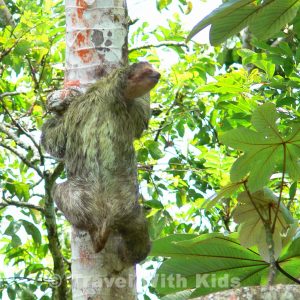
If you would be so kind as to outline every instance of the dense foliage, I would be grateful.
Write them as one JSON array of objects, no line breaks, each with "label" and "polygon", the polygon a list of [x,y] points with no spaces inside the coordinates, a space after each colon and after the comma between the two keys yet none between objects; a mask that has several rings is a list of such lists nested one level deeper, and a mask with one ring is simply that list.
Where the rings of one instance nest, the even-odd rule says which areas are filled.
[{"label": "dense foliage", "polygon": [[[299,156],[300,138],[299,65],[300,61],[298,1],[267,1],[273,10],[288,2],[293,11],[273,21],[281,24],[265,24],[266,18],[258,14],[259,24],[244,18],[243,26],[236,28],[234,23],[245,17],[241,12],[254,13],[263,1],[227,1],[224,6],[194,28],[193,34],[212,23],[211,40],[215,45],[228,39],[223,45],[212,48],[192,40],[186,45],[185,40],[188,35],[183,29],[181,17],[192,10],[191,2],[181,1],[158,1],[157,6],[162,15],[172,6],[177,11],[171,19],[155,28],[141,19],[131,28],[129,39],[131,61],[148,60],[163,72],[161,82],[151,96],[153,115],[148,131],[136,144],[141,194],[141,200],[148,211],[153,249],[146,265],[148,271],[155,269],[161,261],[157,276],[145,290],[144,300],[157,294],[160,299],[184,299],[239,285],[257,285],[267,283],[290,283],[300,275],[300,243],[298,227],[299,209],[297,182],[300,176]],[[48,93],[61,87],[63,83],[64,43],[64,7],[61,1],[8,0],[7,6],[14,19],[8,24],[0,18],[0,182],[1,186],[0,215],[0,263],[6,266],[0,269],[0,299],[8,294],[9,299],[50,299],[57,284],[60,288],[58,293],[67,293],[70,284],[67,279],[70,274],[70,243],[67,229],[69,225],[55,208],[49,191],[56,178],[64,178],[63,167],[45,154],[39,146],[39,131],[46,114],[45,102]],[[239,31],[250,23],[275,29],[254,37],[248,29],[240,36]],[[158,277],[175,275],[183,277],[180,285],[164,284]],[[166,54],[179,60],[173,65],[164,64],[162,59]],[[225,36],[217,29],[225,25],[229,34]],[[208,274],[204,281],[196,282],[199,274]],[[215,284],[225,277],[229,281],[225,285]],[[270,15],[270,11],[260,10],[262,14]],[[56,274],[63,281],[57,282]]]}]

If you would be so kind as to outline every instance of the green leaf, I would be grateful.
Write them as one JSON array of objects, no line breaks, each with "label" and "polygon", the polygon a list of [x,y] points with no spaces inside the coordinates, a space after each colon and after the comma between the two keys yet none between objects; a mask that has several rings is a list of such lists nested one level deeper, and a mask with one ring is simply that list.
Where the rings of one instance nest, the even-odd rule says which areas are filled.
[{"label": "green leaf", "polygon": [[8,295],[10,300],[15,300],[16,298],[17,290],[11,286],[8,286],[7,289],[7,293]]},{"label": "green leaf", "polygon": [[192,294],[193,291],[191,291],[185,290],[187,291],[182,291],[177,293],[171,294],[161,298],[161,300],[185,300],[189,299],[191,294]]},{"label": "green leaf", "polygon": [[31,46],[31,43],[30,42],[25,40],[22,40],[18,42],[14,50],[14,53],[17,55],[23,56],[27,54],[30,50]]},{"label": "green leaf", "polygon": [[254,5],[245,5],[235,10],[229,15],[217,19],[212,23],[210,31],[210,41],[211,45],[215,46],[225,41],[230,37],[238,33],[249,24],[249,23],[253,18],[258,8]]},{"label": "green leaf", "polygon": [[187,38],[188,41],[192,38],[199,32],[206,27],[211,24],[215,21],[222,18],[226,17],[236,10],[238,10],[244,7],[247,7],[251,2],[252,4],[253,0],[231,0],[226,2],[221,5],[210,14],[194,26]]},{"label": "green leaf", "polygon": [[170,235],[161,239],[156,240],[153,244],[149,255],[154,256],[171,256],[175,255],[176,256],[179,252],[180,254],[180,249],[176,246],[175,242],[180,242],[190,240],[198,236],[195,234],[177,234],[175,235]]},{"label": "green leaf", "polygon": [[[299,257],[300,241],[300,236],[296,237],[294,239],[288,247],[289,248],[284,249],[281,256],[280,256],[279,260],[283,261],[285,260],[289,260],[293,258],[293,257],[295,258]],[[298,232],[300,232],[299,229]],[[298,270],[299,272],[300,270],[300,269]],[[297,275],[296,277],[298,277]]]},{"label": "green leaf", "polygon": [[6,229],[4,233],[5,235],[14,236],[17,231],[18,231],[20,227],[20,223],[13,221],[12,220]]},{"label": "green leaf", "polygon": [[176,126],[176,129],[180,137],[183,137],[185,132],[185,126],[184,128],[185,120],[181,120]]},{"label": "green leaf", "polygon": [[251,166],[250,164],[253,159],[252,159],[251,155],[247,154],[244,154],[235,161],[232,166],[230,172],[230,178],[231,182],[237,182],[244,179],[249,173],[250,171]]},{"label": "green leaf", "polygon": [[148,155],[148,150],[144,148],[142,148],[138,150],[137,153],[137,161],[139,162],[143,162],[147,161]]},{"label": "green leaf", "polygon": [[38,298],[28,289],[23,289],[21,295],[21,299],[24,300],[33,300]]},{"label": "green leaf", "polygon": [[[278,203],[278,197],[269,189],[265,187],[261,190],[251,194],[251,198],[250,200],[249,195],[246,191],[239,194],[238,199],[239,203],[249,205],[251,205],[253,210],[255,210],[255,214],[257,214],[254,205],[253,207],[253,202],[257,204],[259,209],[261,213],[267,220],[273,221],[275,215],[276,207]],[[280,207],[278,217],[280,219],[279,223],[284,227],[288,227],[288,225],[293,223],[294,219],[288,209],[280,202]],[[242,222],[248,219],[244,215],[243,218],[238,221],[240,219],[234,219],[238,222]],[[243,209],[239,206],[239,210]]]},{"label": "green leaf", "polygon": [[30,275],[28,274],[33,274],[43,270],[44,268],[43,264],[33,263],[31,264],[27,267],[26,268],[24,274],[26,276]]},{"label": "green leaf", "polygon": [[245,151],[254,150],[258,150],[265,147],[270,145],[270,141],[266,139],[263,135],[247,128],[241,127],[229,131],[224,134],[220,137],[220,142],[226,145],[235,149],[237,149]]},{"label": "green leaf", "polygon": [[204,208],[207,210],[208,210],[215,206],[218,201],[224,198],[232,196],[243,184],[238,182],[239,183],[234,182],[236,183],[231,183],[221,188],[221,190],[215,195],[211,198],[209,198],[203,203],[202,208]]},{"label": "green leaf", "polygon": [[[242,286],[251,285],[259,285],[261,278],[265,276],[264,271],[268,266],[254,249],[249,250],[241,246],[235,234],[227,237],[221,234],[212,233],[214,234],[204,234],[194,238],[189,234],[187,238],[183,235],[172,235],[162,239],[154,241],[151,255],[157,255],[171,258],[164,261],[160,267],[152,283],[160,294],[164,295],[177,293],[181,291],[187,291],[195,289],[191,297],[200,296],[235,286],[240,283]],[[175,281],[168,281],[168,278],[172,279]],[[227,282],[222,286],[221,281],[223,282]]]},{"label": "green leaf", "polygon": [[12,238],[11,245],[14,249],[15,248],[21,245],[22,243],[21,239],[16,235],[14,235],[16,234],[12,235]]},{"label": "green leaf", "polygon": [[[274,74],[276,67],[275,61],[271,60],[270,54],[268,57],[265,53],[257,53],[248,49],[240,49],[239,51],[238,49],[238,53],[242,58],[243,64],[253,64],[259,68],[265,71],[269,78],[272,78]],[[287,61],[280,57],[281,59],[282,64],[283,62]]]},{"label": "green leaf", "polygon": [[36,244],[41,244],[41,234],[38,228],[32,223],[25,220],[20,220],[25,229],[27,233],[27,234],[31,235],[33,239]]},{"label": "green leaf", "polygon": [[[256,192],[250,195],[246,192],[241,193],[238,198],[239,204],[234,210],[233,215],[234,221],[239,224],[239,239],[241,244],[245,247],[257,246],[261,255],[265,261],[269,261],[270,259],[269,247],[266,241],[266,233],[264,223],[273,224],[278,204],[278,199],[271,190],[264,188],[264,189]],[[276,225],[272,236],[274,244],[274,253],[276,259],[279,256],[282,248],[282,240],[287,231],[294,222],[293,218],[291,214],[281,202],[276,221]],[[260,215],[263,217],[264,221],[261,219]],[[259,210],[258,214],[257,208]]]},{"label": "green leaf", "polygon": [[279,116],[278,115],[275,104],[268,102],[258,107],[253,113],[251,121],[253,125],[256,129],[259,132],[269,137],[271,137],[280,142],[282,141],[281,137],[278,131],[278,129],[276,125],[276,122]]},{"label": "green leaf", "polygon": [[264,39],[272,37],[275,34],[284,26],[294,19],[297,14],[300,4],[298,0],[273,0],[265,3],[262,8],[257,13],[255,19],[252,19],[249,25],[251,32],[260,39]]},{"label": "green leaf", "polygon": [[[261,235],[259,240],[258,241],[258,248],[260,255],[266,262],[270,262],[270,258],[269,247],[270,247],[267,243],[267,241],[266,232],[262,232],[261,230]],[[274,259],[275,257],[276,261],[279,256],[282,249],[282,238],[279,230],[275,228],[273,235],[272,233],[272,238],[274,249]]]},{"label": "green leaf", "polygon": [[257,150],[250,151],[246,153],[235,161],[230,171],[230,177],[232,182],[236,182],[242,180],[249,174],[248,181],[248,186],[250,191],[253,192],[261,188],[268,183],[270,177],[275,169],[276,163],[278,161],[281,145],[276,145],[272,147],[267,145],[265,148],[261,148]]},{"label": "green leaf", "polygon": [[[257,216],[250,215],[251,218],[249,220],[249,214],[242,214],[243,218],[247,217],[247,222],[242,223],[239,227],[239,238],[241,245],[242,245],[246,248],[257,245],[259,243],[260,239],[265,239],[265,231],[264,227],[262,223]],[[237,210],[234,212],[237,213]],[[237,218],[234,219],[237,220]]]},{"label": "green leaf", "polygon": [[297,145],[291,144],[286,144],[286,162],[285,160],[286,166],[286,170],[290,177],[295,181],[297,181],[300,177],[300,172],[299,153],[299,148]]},{"label": "green leaf", "polygon": [[30,187],[29,185],[22,182],[16,182],[14,183],[15,187],[15,192],[17,197],[21,200],[23,199],[28,200],[30,198],[30,194],[29,191]]},{"label": "green leaf", "polygon": [[[292,131],[290,135],[285,139],[286,142],[291,143],[296,145],[300,145],[300,124],[297,124],[292,126]],[[300,154],[300,149],[299,151],[299,156]]]},{"label": "green leaf", "polygon": [[[299,278],[300,276],[300,263],[299,256],[300,242],[300,238],[295,238],[289,246],[289,247],[285,248],[278,260],[278,262],[281,268],[282,268],[289,274],[295,278]],[[286,276],[279,272],[279,274],[277,274],[277,278],[276,282],[287,283],[285,284],[289,284],[292,282],[289,280],[287,280]]]},{"label": "green leaf", "polygon": [[157,0],[156,3],[156,4],[158,11],[160,11],[167,8],[167,7],[171,4],[172,0]]},{"label": "green leaf", "polygon": [[294,199],[295,196],[297,191],[297,181],[295,182],[293,182],[289,189],[289,198],[290,200]]},{"label": "green leaf", "polygon": [[163,157],[164,155],[159,148],[159,146],[160,146],[158,142],[152,141],[146,141],[145,144],[147,147],[149,151],[149,152],[153,159],[157,160]]},{"label": "green leaf", "polygon": [[250,192],[254,192],[258,190],[264,186],[268,184],[269,180],[275,169],[277,161],[278,161],[281,148],[281,145],[275,145],[274,147],[270,147],[259,151],[252,155],[249,152],[249,157],[252,157],[251,161],[248,161],[250,165],[250,174],[248,178],[248,185]]},{"label": "green leaf", "polygon": [[144,204],[147,206],[148,206],[152,208],[159,209],[164,209],[164,206],[163,205],[160,201],[156,200],[148,200],[150,201],[146,201]]}]

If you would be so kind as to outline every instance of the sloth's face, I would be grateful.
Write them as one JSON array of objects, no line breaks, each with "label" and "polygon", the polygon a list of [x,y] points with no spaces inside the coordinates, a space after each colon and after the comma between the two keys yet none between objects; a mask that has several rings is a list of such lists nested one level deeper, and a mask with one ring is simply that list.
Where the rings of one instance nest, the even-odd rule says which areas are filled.
[{"label": "sloth's face", "polygon": [[150,64],[145,62],[141,62],[133,65],[131,71],[128,76],[126,88],[124,92],[125,99],[134,99],[144,95],[152,89],[158,82],[160,78],[160,73],[155,70]]}]

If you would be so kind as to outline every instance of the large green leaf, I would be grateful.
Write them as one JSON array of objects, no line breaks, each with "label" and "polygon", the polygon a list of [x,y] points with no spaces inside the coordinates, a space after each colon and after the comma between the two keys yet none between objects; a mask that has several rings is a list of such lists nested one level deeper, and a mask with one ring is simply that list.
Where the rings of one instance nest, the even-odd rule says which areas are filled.
[{"label": "large green leaf", "polygon": [[299,161],[300,153],[300,127],[297,125],[293,127],[291,134],[285,137],[279,132],[276,122],[279,116],[273,103],[265,103],[257,108],[253,113],[251,121],[257,132],[247,128],[237,128],[229,131],[219,138],[221,142],[230,147],[244,151],[244,154],[237,159],[232,166],[230,173],[231,182],[238,182],[244,179],[248,176],[247,180],[248,187],[251,192],[255,192],[268,184],[270,178],[277,166],[282,166],[283,173],[288,173],[291,178],[296,181],[300,176],[300,165]]},{"label": "large green leaf", "polygon": [[194,27],[190,33],[187,38],[188,41],[200,31],[217,20],[221,18],[224,18],[230,16],[232,12],[236,10],[243,9],[243,8],[248,6],[249,4],[253,2],[253,0],[231,0],[224,3],[216,9],[210,14],[194,26]]},{"label": "large green leaf", "polygon": [[285,149],[286,153],[285,155],[286,161],[286,170],[287,172],[293,180],[297,181],[299,179],[300,175],[300,171],[299,154],[299,146],[294,144],[287,144]]},{"label": "large green leaf", "polygon": [[250,4],[249,5],[245,5],[235,10],[229,15],[217,19],[212,23],[210,31],[210,43],[213,45],[217,45],[223,42],[227,39],[233,35],[238,33],[245,27],[246,27],[254,16],[258,8],[257,6]]},{"label": "large green leaf", "polygon": [[280,152],[281,146],[276,144],[272,147],[265,148],[258,150],[255,154],[249,153],[249,155],[253,159],[249,161],[250,167],[250,174],[248,178],[248,187],[251,192],[257,191],[264,186],[267,185],[271,176],[274,172],[277,163],[280,158]]},{"label": "large green leaf", "polygon": [[[259,285],[267,280],[268,274],[268,263],[262,260],[255,247],[247,249],[241,246],[235,234],[228,236],[214,233],[212,234],[206,234],[196,237],[193,235],[173,235],[157,240],[153,244],[153,248],[150,255],[169,257],[169,259],[164,261],[160,267],[152,284],[161,295],[167,295],[164,299],[188,299],[189,294],[183,293],[193,291],[190,298],[197,297],[236,286],[238,283],[242,286]],[[278,260],[278,262],[282,268],[296,278],[300,276],[300,260],[298,259],[300,246],[300,237],[291,242],[284,250]],[[291,283],[290,279],[278,271],[275,279],[276,283]],[[184,298],[179,298],[180,294]]]},{"label": "large green leaf", "polygon": [[264,274],[264,270],[268,269],[268,265],[263,261],[255,249],[246,249],[240,245],[235,235],[228,237],[221,234],[206,234],[195,238],[190,235],[185,238],[181,235],[174,235],[158,240],[153,243],[153,248],[150,255],[171,257],[162,264],[157,273],[157,277],[152,282],[160,294],[164,295],[190,289],[195,289],[191,297],[203,295],[225,289],[238,284],[245,285],[259,285]]},{"label": "large green leaf", "polygon": [[[241,193],[238,198],[239,204],[235,209],[233,213],[234,221],[239,224],[239,240],[244,247],[249,247],[257,245],[260,254],[266,261],[270,260],[269,246],[266,241],[266,233],[264,223],[273,224],[276,213],[278,202],[278,198],[268,189],[267,188],[250,195],[246,192]],[[276,259],[279,255],[282,248],[282,238],[286,233],[291,224],[294,222],[292,215],[281,202],[278,213],[276,225],[272,236],[274,244],[274,255]],[[264,221],[262,220],[260,216],[264,217]],[[259,211],[260,215],[258,214],[257,210]]]},{"label": "large green leaf", "polygon": [[273,138],[279,142],[283,141],[282,140],[276,125],[276,122],[279,117],[278,113],[277,113],[275,104],[268,102],[258,107],[253,113],[251,121],[256,130],[264,135],[270,138]]},{"label": "large green leaf", "polygon": [[[299,257],[300,241],[300,237],[296,236],[292,242],[284,248],[281,255],[278,260],[279,265],[289,274],[295,278],[299,278],[300,274],[300,261]],[[283,274],[278,272],[276,280],[276,283],[284,283],[289,284],[290,280]]]},{"label": "large green leaf", "polygon": [[220,141],[226,145],[235,149],[238,149],[243,151],[256,150],[267,147],[272,146],[272,141],[269,140],[265,138],[265,136],[259,133],[249,129],[248,128],[240,127],[241,128],[234,129],[227,132],[220,137]]},{"label": "large green leaf", "polygon": [[256,17],[249,23],[250,30],[254,35],[261,39],[265,39],[270,37],[277,33],[284,26],[294,19],[297,14],[300,4],[299,0],[274,0],[266,3],[263,8],[258,11]]}]

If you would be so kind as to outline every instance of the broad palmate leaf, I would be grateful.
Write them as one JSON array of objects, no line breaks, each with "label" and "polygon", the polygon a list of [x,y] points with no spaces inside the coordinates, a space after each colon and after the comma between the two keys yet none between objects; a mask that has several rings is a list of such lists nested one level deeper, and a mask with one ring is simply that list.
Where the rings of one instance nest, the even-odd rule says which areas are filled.
[{"label": "broad palmate leaf", "polygon": [[[236,233],[226,236],[219,233],[212,233],[198,236],[186,234],[181,234],[171,235],[154,241],[150,255],[161,256],[167,258],[161,265],[152,282],[160,296],[167,295],[170,296],[162,299],[179,299],[181,300],[190,299],[239,285],[242,286],[259,285],[267,280],[268,276],[269,264],[261,258],[256,247],[252,247],[247,249],[242,246],[239,241]],[[285,247],[277,261],[286,271],[296,278],[300,277],[300,262],[299,257],[300,238],[293,240],[290,244]],[[276,283],[290,283],[286,276],[279,272],[276,275]],[[185,293],[182,291],[190,292],[191,290],[193,294]]]},{"label": "broad palmate leaf", "polygon": [[[238,198],[239,204],[235,209],[233,215],[234,221],[239,224],[239,239],[241,244],[245,247],[257,246],[260,254],[265,261],[269,261],[269,253],[268,246],[266,242],[266,233],[263,222],[260,216],[261,215],[266,223],[273,224],[278,204],[278,198],[273,194],[271,190],[265,188],[252,194],[250,199],[249,193],[245,192],[241,193]],[[282,237],[286,235],[287,231],[294,222],[293,218],[290,213],[281,202],[278,212],[276,226],[273,235],[275,258],[278,258],[282,248]],[[259,211],[260,215],[258,214],[257,210]]]},{"label": "broad palmate leaf", "polygon": [[300,176],[300,166],[299,162],[300,152],[300,126],[294,126],[292,132],[288,137],[284,137],[279,131],[276,124],[278,117],[274,103],[265,103],[256,109],[253,114],[251,122],[256,131],[246,128],[240,128],[234,129],[224,134],[221,138],[221,142],[230,147],[236,149],[241,150],[245,153],[237,159],[233,165],[230,172],[231,182],[237,182],[247,178],[249,191],[253,192],[257,191],[266,185],[274,171],[276,166],[283,166],[282,169],[289,174],[292,179],[296,181]]}]

